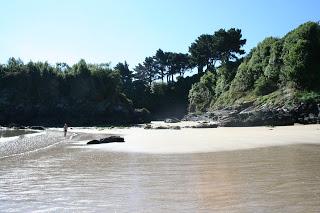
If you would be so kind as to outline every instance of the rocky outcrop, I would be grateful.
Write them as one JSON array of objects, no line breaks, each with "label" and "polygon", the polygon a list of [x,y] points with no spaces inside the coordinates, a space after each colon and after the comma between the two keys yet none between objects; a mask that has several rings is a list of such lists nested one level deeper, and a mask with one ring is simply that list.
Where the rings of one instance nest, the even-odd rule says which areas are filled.
[{"label": "rocky outcrop", "polygon": [[184,121],[205,121],[209,122],[213,120],[216,120],[215,115],[213,112],[205,112],[200,114],[198,113],[190,113],[184,116],[185,117],[181,120]]},{"label": "rocky outcrop", "polygon": [[100,140],[92,140],[88,142],[86,143],[88,144],[101,144]]},{"label": "rocky outcrop", "polygon": [[318,103],[301,103],[290,110],[293,117],[297,123],[306,124],[312,124],[316,123],[320,121],[320,104]]},{"label": "rocky outcrop", "polygon": [[235,127],[258,126],[282,126],[293,125],[294,123],[307,124],[312,124],[319,123],[320,119],[320,104],[312,102],[313,103],[303,103],[297,104],[291,107],[278,107],[258,106],[254,106],[253,103],[244,103],[243,105],[239,105],[218,110],[209,113],[205,113],[195,118],[195,115],[189,115],[184,119],[187,120],[191,117],[191,120],[199,120],[206,117],[205,121],[209,120],[217,122],[218,126],[229,127]]},{"label": "rocky outcrop", "polygon": [[117,136],[111,136],[104,138],[97,140],[97,139],[89,141],[89,142],[86,143],[88,144],[97,144],[108,143],[121,142],[125,142],[123,137]]},{"label": "rocky outcrop", "polygon": [[231,127],[252,126],[281,126],[292,125],[294,124],[294,120],[290,114],[284,111],[280,110],[281,111],[273,110],[254,110],[249,112],[243,113],[235,113],[219,118],[218,123],[219,121],[219,126]]}]

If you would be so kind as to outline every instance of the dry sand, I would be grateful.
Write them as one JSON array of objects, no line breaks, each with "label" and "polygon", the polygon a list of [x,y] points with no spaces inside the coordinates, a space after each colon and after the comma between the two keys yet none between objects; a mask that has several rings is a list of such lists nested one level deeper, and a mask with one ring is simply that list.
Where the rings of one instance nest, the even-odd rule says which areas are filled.
[{"label": "dry sand", "polygon": [[[76,145],[83,145],[82,148],[87,148],[118,152],[129,152],[159,154],[190,153],[201,153],[238,150],[273,146],[277,146],[293,144],[320,144],[320,124],[315,125],[301,125],[277,127],[229,127],[201,129],[182,128],[181,130],[173,130],[169,129],[159,130],[148,130],[136,127],[126,128],[115,128],[111,129],[93,128],[73,128],[70,132],[78,132],[100,134],[111,134],[122,135],[125,139],[126,143],[119,143],[92,145],[85,145],[87,140],[78,141]],[[179,123],[170,125],[189,126],[195,123],[190,122],[181,122]],[[151,125],[168,125],[160,122],[156,122]]]}]

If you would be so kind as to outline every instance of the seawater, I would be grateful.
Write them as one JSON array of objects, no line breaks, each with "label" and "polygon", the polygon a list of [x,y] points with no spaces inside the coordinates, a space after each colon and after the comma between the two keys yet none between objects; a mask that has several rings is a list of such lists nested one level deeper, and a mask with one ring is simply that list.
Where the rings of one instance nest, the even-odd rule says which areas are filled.
[{"label": "seawater", "polygon": [[0,138],[8,137],[12,137],[26,134],[35,133],[35,131],[25,130],[18,130],[4,129],[0,129]]},{"label": "seawater", "polygon": [[38,152],[6,158],[0,160],[0,212],[320,212],[320,145],[292,145],[223,152],[183,154],[149,154],[141,153],[109,152],[97,149],[87,149],[69,142],[65,142]]}]

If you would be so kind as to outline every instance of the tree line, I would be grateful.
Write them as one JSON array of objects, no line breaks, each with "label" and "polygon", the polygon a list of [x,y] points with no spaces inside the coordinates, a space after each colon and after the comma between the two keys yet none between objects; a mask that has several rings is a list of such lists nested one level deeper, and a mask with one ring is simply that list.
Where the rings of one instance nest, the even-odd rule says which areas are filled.
[{"label": "tree line", "polygon": [[[168,52],[158,49],[154,55],[148,57],[131,70],[127,62],[119,63],[113,68],[109,63],[95,64],[88,64],[82,59],[77,63],[71,66],[65,63],[58,63],[51,65],[46,62],[32,62],[24,63],[21,59],[10,58],[6,64],[0,65],[0,125],[17,124],[31,124],[56,125],[66,122],[76,125],[86,125],[116,123],[135,123],[170,116],[182,116],[187,112],[189,91],[194,83],[198,82],[204,71],[213,70],[218,66],[229,61],[234,61],[245,52],[241,49],[247,40],[242,39],[241,30],[232,28],[228,30],[221,29],[211,35],[207,34],[200,36],[190,45],[188,53],[180,53]],[[192,72],[197,67],[198,73],[185,77],[185,73]]]},{"label": "tree line", "polygon": [[189,53],[183,53],[165,52],[161,49],[157,50],[154,56],[146,57],[143,63],[139,63],[134,69],[136,79],[147,82],[151,86],[152,82],[161,79],[161,82],[174,82],[174,76],[183,77],[186,72],[189,72],[196,68],[198,69],[198,74],[202,74],[204,70],[214,70],[219,63],[222,64],[232,60],[237,60],[239,55],[246,53],[243,49],[241,49],[246,42],[246,39],[242,39],[242,34],[240,29],[231,28],[230,30],[221,29],[213,33],[212,35],[208,34],[204,34],[198,37],[189,47]]}]

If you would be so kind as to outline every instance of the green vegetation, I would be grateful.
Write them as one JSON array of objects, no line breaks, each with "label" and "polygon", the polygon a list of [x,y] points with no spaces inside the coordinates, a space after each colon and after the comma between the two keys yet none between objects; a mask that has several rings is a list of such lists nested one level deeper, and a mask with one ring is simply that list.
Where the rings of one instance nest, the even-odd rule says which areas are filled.
[{"label": "green vegetation", "polygon": [[194,65],[198,67],[198,72],[201,73],[206,65],[206,70],[214,70],[217,62],[224,64],[230,61],[238,58],[237,54],[243,55],[246,52],[240,48],[246,43],[246,39],[242,39],[241,29],[232,28],[227,31],[223,29],[218,30],[212,35],[204,34],[198,37],[195,42],[190,45],[189,50],[191,54],[191,59]]},{"label": "green vegetation", "polygon": [[[119,63],[112,69],[109,64],[88,64],[82,59],[71,67],[64,63],[58,63],[54,66],[47,63],[37,62],[31,62],[24,64],[20,59],[10,58],[7,64],[0,65],[0,125],[42,125],[49,126],[60,125],[67,121],[70,125],[107,125],[114,124],[118,125],[134,123],[148,122],[151,118],[155,119],[170,116],[183,116],[187,111],[188,100],[187,96],[192,84],[200,80],[200,76],[183,77],[184,68],[177,63],[187,55],[173,54],[177,56],[174,65],[165,65],[162,73],[168,75],[170,80],[166,82],[152,82],[158,79],[160,71],[152,77],[141,78],[141,73],[130,70],[127,62]],[[156,71],[157,67],[153,67],[151,71]],[[172,78],[175,73],[178,77]],[[154,62],[153,56],[149,58]],[[173,73],[172,68],[177,72]],[[147,76],[152,72],[148,71]]]},{"label": "green vegetation", "polygon": [[[289,106],[295,103],[310,101],[319,102],[320,92],[320,27],[318,23],[311,22],[307,22],[280,39],[271,37],[267,38],[260,43],[245,57],[241,63],[233,63],[234,66],[230,66],[230,62],[222,63],[216,70],[215,74],[205,74],[198,83],[194,84],[189,94],[190,105],[189,109],[192,111],[205,111],[223,107],[237,105],[242,103],[251,102],[255,105],[261,105],[266,104],[271,107],[285,105]],[[208,84],[202,82],[212,82]]]},{"label": "green vegetation", "polygon": [[[188,54],[169,52],[158,49],[153,56],[147,57],[131,71],[127,62],[117,64],[113,69],[109,64],[87,64],[83,59],[72,66],[62,63],[51,65],[46,62],[31,62],[24,64],[20,59],[10,58],[7,64],[0,65],[0,125],[7,125],[11,123],[27,125],[31,124],[42,125],[60,125],[65,122],[75,125],[92,125],[123,124],[134,123],[172,116],[181,117],[189,111],[194,112],[203,112],[214,109],[246,103],[252,103],[256,105],[281,106],[285,105],[289,106],[301,102],[320,102],[320,28],[319,23],[307,22],[289,33],[282,38],[266,38],[248,53],[244,58],[239,57],[245,53],[242,48],[247,40],[242,38],[241,30],[233,28],[228,30],[220,29],[211,35],[207,34],[201,35],[190,45]],[[199,73],[190,76],[196,67]],[[189,71],[189,76],[185,76]]]},{"label": "green vegetation", "polygon": [[119,122],[120,118],[125,122],[133,122],[135,112],[131,102],[121,91],[121,77],[119,72],[111,70],[108,64],[87,64],[83,59],[71,67],[64,64],[59,64],[52,66],[47,63],[40,62],[36,63],[30,62],[25,65],[22,61],[11,58],[7,65],[1,65],[0,89],[1,93],[0,103],[1,115],[1,124],[8,124],[12,123],[25,124],[34,124],[51,125],[60,124],[66,121],[70,122],[74,125],[86,125],[94,123],[98,124],[106,122],[111,123]]}]

